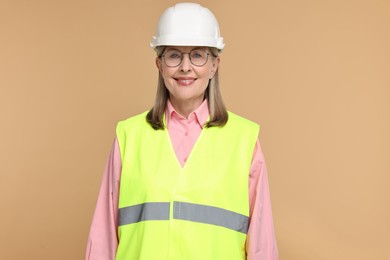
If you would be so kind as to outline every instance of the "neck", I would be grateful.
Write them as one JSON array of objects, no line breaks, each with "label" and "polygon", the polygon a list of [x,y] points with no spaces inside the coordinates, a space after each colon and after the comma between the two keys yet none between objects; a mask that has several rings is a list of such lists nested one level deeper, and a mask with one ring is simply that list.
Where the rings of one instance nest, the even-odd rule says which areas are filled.
[{"label": "neck", "polygon": [[203,100],[186,101],[182,102],[178,102],[177,100],[171,99],[170,100],[173,107],[176,111],[178,113],[182,116],[188,119],[189,114],[194,111],[202,104]]}]

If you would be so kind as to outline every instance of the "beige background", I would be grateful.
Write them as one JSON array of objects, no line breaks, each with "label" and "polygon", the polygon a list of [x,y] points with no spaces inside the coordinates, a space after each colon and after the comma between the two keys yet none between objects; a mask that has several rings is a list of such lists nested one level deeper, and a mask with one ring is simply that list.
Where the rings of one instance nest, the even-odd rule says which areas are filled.
[{"label": "beige background", "polygon": [[[263,1],[253,0],[221,1],[200,1],[217,15],[227,46],[221,58],[221,72],[223,93],[229,109],[263,125],[260,138],[268,165],[274,218],[280,257],[284,260],[336,260],[390,259],[389,161],[390,147],[390,2],[386,0],[327,0]],[[0,259],[65,259],[83,259],[88,232],[105,163],[114,138],[116,122],[152,107],[157,76],[153,52],[148,45],[160,13],[176,1],[97,1],[73,0],[44,1],[0,0],[0,147],[1,169]]]}]

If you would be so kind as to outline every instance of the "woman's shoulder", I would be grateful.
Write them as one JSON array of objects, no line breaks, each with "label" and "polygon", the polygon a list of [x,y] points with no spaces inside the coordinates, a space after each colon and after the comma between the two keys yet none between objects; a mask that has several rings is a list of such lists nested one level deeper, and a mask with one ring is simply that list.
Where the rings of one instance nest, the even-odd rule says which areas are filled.
[{"label": "woman's shoulder", "polygon": [[146,111],[141,113],[127,118],[119,121],[117,124],[117,128],[126,128],[135,125],[141,124],[145,122],[146,122],[146,116],[148,112],[149,111]]},{"label": "woman's shoulder", "polygon": [[237,124],[245,125],[249,127],[259,128],[259,124],[246,118],[236,114],[230,111],[228,111],[228,118],[229,116],[228,122],[232,123]]}]

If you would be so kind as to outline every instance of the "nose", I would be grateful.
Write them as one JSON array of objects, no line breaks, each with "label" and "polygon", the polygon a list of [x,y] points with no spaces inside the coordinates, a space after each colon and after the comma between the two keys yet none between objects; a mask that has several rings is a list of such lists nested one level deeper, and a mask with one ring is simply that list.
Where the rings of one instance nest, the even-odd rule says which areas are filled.
[{"label": "nose", "polygon": [[189,56],[189,54],[187,53],[183,53],[182,61],[180,65],[180,71],[185,72],[187,72],[191,70],[191,62]]}]

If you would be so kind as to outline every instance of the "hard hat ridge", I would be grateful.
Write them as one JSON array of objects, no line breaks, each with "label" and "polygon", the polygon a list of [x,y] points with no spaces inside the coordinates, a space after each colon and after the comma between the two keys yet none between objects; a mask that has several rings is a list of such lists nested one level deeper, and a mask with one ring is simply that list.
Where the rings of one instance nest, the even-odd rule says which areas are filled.
[{"label": "hard hat ridge", "polygon": [[179,3],[172,7],[170,7],[164,11],[159,20],[155,36],[153,36],[150,46],[154,48],[158,46],[165,46],[169,45],[176,46],[205,46],[218,48],[221,51],[224,47],[224,40],[220,35],[220,31],[218,23],[212,12],[208,9],[198,4],[192,3]]}]

